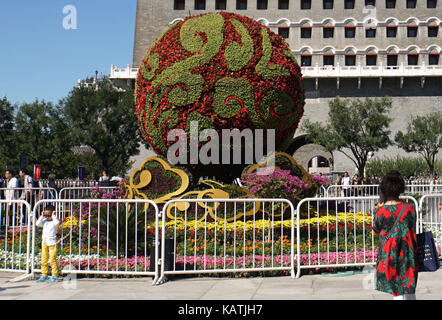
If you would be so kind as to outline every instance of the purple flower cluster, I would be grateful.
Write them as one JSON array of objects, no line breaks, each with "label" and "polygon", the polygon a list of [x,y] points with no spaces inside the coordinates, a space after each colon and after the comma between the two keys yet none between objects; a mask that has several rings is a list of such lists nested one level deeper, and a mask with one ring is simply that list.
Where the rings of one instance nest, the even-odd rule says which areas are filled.
[{"label": "purple flower cluster", "polygon": [[[106,200],[117,199],[126,199],[125,190],[125,186],[124,182],[120,182],[117,188],[105,188],[96,186],[91,190],[90,199],[102,199]],[[80,203],[79,207],[74,212],[75,217],[81,216],[81,219],[88,219],[91,215],[95,215],[100,209],[113,208],[119,204],[113,203],[104,203],[93,202],[91,203]]]},{"label": "purple flower cluster", "polygon": [[123,258],[118,259],[114,257],[109,257],[109,259],[102,257],[98,258],[91,257],[89,260],[84,258],[80,260],[71,260],[67,258],[60,259],[58,262],[58,266],[62,269],[67,266],[71,266],[77,270],[93,270],[116,271],[116,270],[123,271],[149,271],[150,265],[150,257],[136,256],[137,257]]},{"label": "purple flower cluster", "polygon": [[325,187],[330,185],[330,183],[329,179],[324,176],[320,176],[310,175],[314,182],[318,184],[319,186],[323,186]]},{"label": "purple flower cluster", "polygon": [[[207,256],[181,256],[177,257],[176,264],[181,263],[185,264],[196,265],[198,269],[204,269],[241,268],[249,268],[253,266],[257,268],[266,267],[288,267],[291,263],[291,254],[277,255],[273,256],[269,255],[249,255],[238,257],[228,255],[224,257]],[[355,252],[338,252],[306,254],[301,254],[300,257],[301,266],[311,265],[316,266],[329,264],[344,265],[347,263],[371,263],[376,261],[376,251],[367,250],[367,251],[360,250]],[[295,254],[294,259],[294,264],[297,265],[297,257]]]},{"label": "purple flower cluster", "polygon": [[91,191],[91,198],[94,199],[117,199],[124,198],[125,196],[124,187],[124,183],[119,183],[118,187],[116,188],[101,188],[97,186],[94,187]]},{"label": "purple flower cluster", "polygon": [[310,186],[298,177],[290,174],[290,170],[275,169],[271,173],[265,174],[254,172],[249,172],[245,174],[241,180],[243,184],[255,197],[266,198],[283,198],[291,200],[295,200],[298,194],[308,189]]}]

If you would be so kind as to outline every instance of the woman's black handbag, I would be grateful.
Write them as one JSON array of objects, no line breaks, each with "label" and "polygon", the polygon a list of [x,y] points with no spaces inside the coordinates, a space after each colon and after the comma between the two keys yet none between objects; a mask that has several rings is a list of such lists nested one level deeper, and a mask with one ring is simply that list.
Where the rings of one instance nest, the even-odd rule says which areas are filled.
[{"label": "woman's black handbag", "polygon": [[417,235],[418,257],[417,255],[418,271],[420,272],[430,272],[437,271],[440,267],[440,263],[432,232],[424,232]]}]

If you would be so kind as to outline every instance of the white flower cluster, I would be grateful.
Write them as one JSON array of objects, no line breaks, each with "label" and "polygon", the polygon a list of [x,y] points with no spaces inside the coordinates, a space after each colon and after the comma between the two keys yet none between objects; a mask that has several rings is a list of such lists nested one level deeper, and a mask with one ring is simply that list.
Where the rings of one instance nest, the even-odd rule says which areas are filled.
[{"label": "white flower cluster", "polygon": [[27,257],[26,252],[24,253],[17,253],[0,249],[0,268],[2,269],[13,270],[24,270],[26,269],[26,265]]},{"label": "white flower cluster", "polygon": [[442,248],[442,228],[439,227],[441,226],[434,225],[430,226],[426,225],[424,227],[424,231],[430,231],[434,234],[433,235],[435,241],[436,247],[441,248]]}]

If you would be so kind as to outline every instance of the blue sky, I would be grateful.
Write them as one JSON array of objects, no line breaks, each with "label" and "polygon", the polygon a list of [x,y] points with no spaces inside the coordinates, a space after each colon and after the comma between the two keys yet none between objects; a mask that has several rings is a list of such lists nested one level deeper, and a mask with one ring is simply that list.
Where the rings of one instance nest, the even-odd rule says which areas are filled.
[{"label": "blue sky", "polygon": [[[39,99],[56,103],[68,94],[78,79],[94,76],[97,69],[100,74],[109,74],[111,63],[121,67],[132,63],[133,46],[136,10],[136,0],[1,0],[0,5],[0,97],[6,96],[12,103],[30,102]],[[63,14],[64,6],[73,5],[77,12],[77,30],[66,30],[63,26],[63,21],[69,14]]]}]

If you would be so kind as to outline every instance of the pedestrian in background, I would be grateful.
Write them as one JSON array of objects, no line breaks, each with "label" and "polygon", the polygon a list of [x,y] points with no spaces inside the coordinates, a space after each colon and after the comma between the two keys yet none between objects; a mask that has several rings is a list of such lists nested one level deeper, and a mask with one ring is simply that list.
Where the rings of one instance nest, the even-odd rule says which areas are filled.
[{"label": "pedestrian in background", "polygon": [[[31,176],[27,174],[26,170],[24,169],[20,169],[19,171],[19,175],[22,180],[23,178],[23,186],[24,190],[22,190],[21,194],[19,199],[28,202],[32,209],[35,201],[35,196],[32,189],[33,187],[33,180]],[[21,213],[20,222],[21,224],[23,221],[23,219],[26,214],[24,205],[21,209]]]},{"label": "pedestrian in background", "polygon": [[356,187],[353,187],[352,194],[354,196],[360,196],[362,192],[362,190],[360,186],[361,184],[361,182],[358,175],[357,174],[353,177],[352,181],[352,185]]},{"label": "pedestrian in background", "polygon": [[[17,198],[17,190],[15,190],[19,187],[18,180],[14,175],[12,170],[10,169],[9,169],[5,171],[5,177],[7,181],[7,190],[5,190],[5,199],[9,201],[18,199]],[[10,203],[7,204],[10,205]]]},{"label": "pedestrian in background", "polygon": [[108,175],[106,170],[104,170],[103,169],[102,174],[99,178],[99,186],[109,186],[110,177]]},{"label": "pedestrian in background", "polygon": [[382,178],[380,185],[380,197],[379,204],[375,209],[373,231],[379,236],[379,244],[376,268],[376,290],[391,294],[393,295],[395,300],[416,300],[415,291],[418,277],[417,262],[417,239],[415,230],[416,224],[416,212],[414,206],[404,202],[399,199],[400,194],[405,191],[405,182],[402,176],[397,172],[391,172]]},{"label": "pedestrian in background", "polygon": [[19,183],[17,178],[14,175],[12,170],[8,168],[5,172],[5,177],[7,181],[6,184],[7,184],[6,188],[8,188],[4,191],[5,199],[8,201],[6,209],[6,224],[12,225],[12,223],[13,219],[16,214],[17,210],[16,211],[17,206],[11,202],[13,201],[11,200],[17,200],[18,198],[18,192],[17,188],[19,187]]},{"label": "pedestrian in background", "polygon": [[341,183],[343,190],[344,197],[347,197],[351,195],[350,192],[351,192],[350,187],[351,183],[351,179],[347,171],[346,173],[345,171],[344,175],[341,180]]}]

